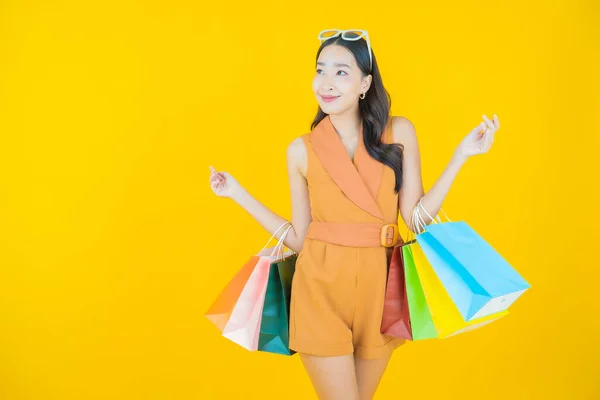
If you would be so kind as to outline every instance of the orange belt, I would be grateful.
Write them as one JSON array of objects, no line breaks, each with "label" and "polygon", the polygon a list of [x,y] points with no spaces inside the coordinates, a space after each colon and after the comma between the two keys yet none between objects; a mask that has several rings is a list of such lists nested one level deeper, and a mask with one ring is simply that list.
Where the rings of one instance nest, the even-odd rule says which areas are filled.
[{"label": "orange belt", "polygon": [[350,223],[328,222],[312,221],[309,226],[307,232],[306,237],[340,245],[359,247],[376,247],[380,246],[387,247],[392,247],[398,244],[399,238],[398,224],[386,224],[382,226],[380,223]]}]

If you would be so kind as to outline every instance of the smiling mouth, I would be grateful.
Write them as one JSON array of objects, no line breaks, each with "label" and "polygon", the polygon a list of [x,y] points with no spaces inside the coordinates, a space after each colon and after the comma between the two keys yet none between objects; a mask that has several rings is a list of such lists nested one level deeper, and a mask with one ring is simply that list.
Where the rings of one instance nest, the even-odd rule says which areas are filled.
[{"label": "smiling mouth", "polygon": [[334,100],[338,98],[340,96],[325,96],[321,95],[321,98],[325,101],[329,102]]}]

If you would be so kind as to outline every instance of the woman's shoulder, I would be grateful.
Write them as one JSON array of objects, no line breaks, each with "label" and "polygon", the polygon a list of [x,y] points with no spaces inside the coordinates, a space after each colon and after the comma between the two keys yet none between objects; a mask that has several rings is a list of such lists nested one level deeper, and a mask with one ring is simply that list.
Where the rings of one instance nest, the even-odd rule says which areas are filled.
[{"label": "woman's shoulder", "polygon": [[305,140],[310,134],[306,133],[296,137],[289,143],[287,147],[287,151],[288,155],[295,156],[302,156],[306,154],[306,149]]},{"label": "woman's shoulder", "polygon": [[391,116],[392,122],[391,121],[393,138],[394,143],[404,143],[408,140],[406,139],[411,140],[416,134],[415,128],[413,123],[407,117],[401,116]]},{"label": "woman's shoulder", "polygon": [[305,168],[307,161],[307,150],[304,139],[308,137],[308,133],[306,133],[301,135],[294,138],[288,145],[286,151],[287,158],[290,165],[294,165],[303,171],[307,168]]}]

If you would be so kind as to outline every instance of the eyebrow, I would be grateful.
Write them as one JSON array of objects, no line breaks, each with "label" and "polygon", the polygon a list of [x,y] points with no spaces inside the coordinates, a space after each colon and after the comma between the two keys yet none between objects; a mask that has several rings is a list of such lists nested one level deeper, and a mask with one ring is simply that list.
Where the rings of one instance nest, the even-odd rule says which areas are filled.
[{"label": "eyebrow", "polygon": [[[346,67],[350,69],[352,68],[348,65],[344,63],[334,63],[334,66],[339,67]],[[325,63],[321,62],[317,62],[317,65],[325,66]]]}]

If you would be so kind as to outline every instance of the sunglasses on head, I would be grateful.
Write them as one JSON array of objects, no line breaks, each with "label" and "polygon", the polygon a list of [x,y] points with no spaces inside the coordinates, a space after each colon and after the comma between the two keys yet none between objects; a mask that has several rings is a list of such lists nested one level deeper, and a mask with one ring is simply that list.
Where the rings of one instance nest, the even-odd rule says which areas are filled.
[{"label": "sunglasses on head", "polygon": [[[372,72],[372,57],[369,37],[367,30],[351,29],[347,30],[333,29],[327,29],[320,32],[318,36],[319,41],[321,42],[341,35],[341,38],[345,40],[354,41],[360,40],[364,36],[367,43],[370,61],[370,69]],[[357,36],[350,36],[347,34],[354,34]]]}]

